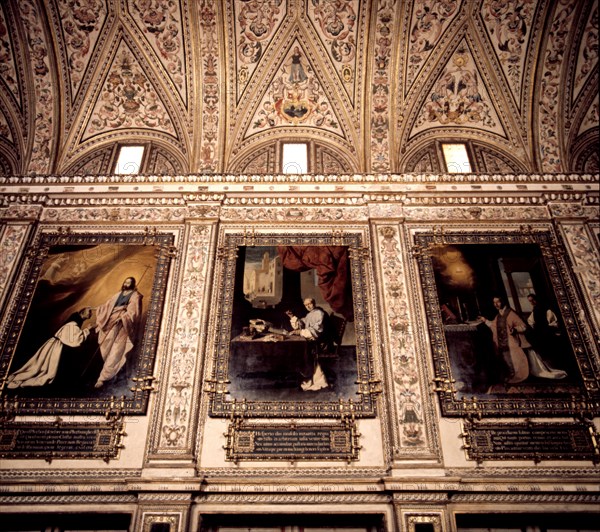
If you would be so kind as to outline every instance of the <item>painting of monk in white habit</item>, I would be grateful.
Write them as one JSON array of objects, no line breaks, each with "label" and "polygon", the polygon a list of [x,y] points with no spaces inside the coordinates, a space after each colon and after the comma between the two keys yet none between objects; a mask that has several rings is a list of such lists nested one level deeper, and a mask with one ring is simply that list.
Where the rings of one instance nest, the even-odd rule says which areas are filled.
[{"label": "painting of monk in white habit", "polygon": [[145,337],[149,315],[155,323],[162,303],[164,271],[158,277],[159,245],[99,243],[52,245],[47,248],[47,253],[35,260],[28,280],[36,285],[28,302],[26,293],[23,302],[28,303],[27,311],[17,315],[13,327],[15,342],[3,346],[2,358],[3,366],[8,368],[5,378],[4,394],[28,398],[78,398],[131,397],[134,377],[138,376],[142,359],[147,364],[155,349],[155,335],[150,339]]}]

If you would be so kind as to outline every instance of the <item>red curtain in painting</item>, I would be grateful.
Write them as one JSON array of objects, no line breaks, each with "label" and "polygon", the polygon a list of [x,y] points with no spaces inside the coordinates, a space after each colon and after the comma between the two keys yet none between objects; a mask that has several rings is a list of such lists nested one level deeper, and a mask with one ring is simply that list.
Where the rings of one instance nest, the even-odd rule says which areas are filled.
[{"label": "red curtain in painting", "polygon": [[348,250],[347,246],[278,246],[278,252],[284,267],[292,271],[301,272],[315,269],[318,276],[318,284],[324,298],[335,312],[339,313],[349,321],[353,321],[354,318],[349,265]]}]

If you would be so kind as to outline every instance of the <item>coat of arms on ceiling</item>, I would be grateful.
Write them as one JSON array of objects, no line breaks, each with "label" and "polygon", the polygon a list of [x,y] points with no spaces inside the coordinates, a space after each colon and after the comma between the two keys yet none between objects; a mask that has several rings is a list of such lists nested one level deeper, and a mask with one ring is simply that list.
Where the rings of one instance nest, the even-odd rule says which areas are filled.
[{"label": "coat of arms on ceiling", "polygon": [[249,128],[248,135],[273,127],[301,124],[326,129],[335,133],[340,134],[338,121],[315,73],[306,56],[300,46],[296,44],[291,48],[265,94]]}]

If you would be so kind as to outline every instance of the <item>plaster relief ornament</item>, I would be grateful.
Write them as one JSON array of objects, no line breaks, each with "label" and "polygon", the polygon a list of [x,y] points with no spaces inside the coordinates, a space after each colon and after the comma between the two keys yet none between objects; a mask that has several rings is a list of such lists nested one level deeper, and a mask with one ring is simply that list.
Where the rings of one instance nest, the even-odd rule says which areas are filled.
[{"label": "plaster relief ornament", "polygon": [[246,136],[273,127],[295,125],[301,124],[325,129],[341,135],[338,121],[324,92],[310,64],[298,45],[294,45],[289,52],[278,73],[273,79],[255,115]]}]

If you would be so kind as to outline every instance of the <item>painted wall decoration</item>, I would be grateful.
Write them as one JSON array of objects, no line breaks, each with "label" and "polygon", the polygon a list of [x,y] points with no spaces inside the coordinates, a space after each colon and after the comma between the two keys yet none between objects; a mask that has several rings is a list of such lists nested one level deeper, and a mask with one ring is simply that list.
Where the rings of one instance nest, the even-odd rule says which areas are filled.
[{"label": "painted wall decoration", "polygon": [[587,322],[583,321],[585,313],[576,298],[569,272],[549,232],[511,233],[482,234],[456,233],[444,235],[443,241],[431,234],[418,234],[415,239],[421,251],[418,258],[423,286],[437,382],[443,410],[445,415],[466,414],[470,408],[477,412],[498,415],[532,414],[561,415],[575,413],[577,399],[596,411],[600,407],[597,368],[590,360],[599,356],[591,339],[587,338]]},{"label": "painted wall decoration", "polygon": [[272,80],[268,89],[263,97],[248,129],[246,137],[266,129],[280,126],[299,125],[318,127],[343,136],[338,120],[318,78],[300,44],[296,41],[291,47],[278,72]]},{"label": "painted wall decoration", "polygon": [[343,242],[334,242],[327,237],[261,235],[250,245],[243,235],[227,235],[224,248],[225,256],[219,286],[223,287],[218,303],[218,328],[215,341],[215,366],[207,387],[215,393],[210,409],[213,416],[228,416],[242,408],[245,416],[339,416],[342,408],[357,415],[373,415],[373,401],[368,389],[372,380],[368,331],[368,314],[364,284],[364,265],[351,251],[361,245],[358,236],[346,237]]},{"label": "painted wall decoration", "polygon": [[44,233],[39,238],[25,272],[25,278],[0,343],[0,373],[5,380],[2,395],[17,404],[19,413],[62,412],[102,412],[118,398],[123,409],[130,413],[144,413],[149,392],[141,388],[151,380],[170,258],[167,251],[172,242],[172,235],[117,235]]}]

